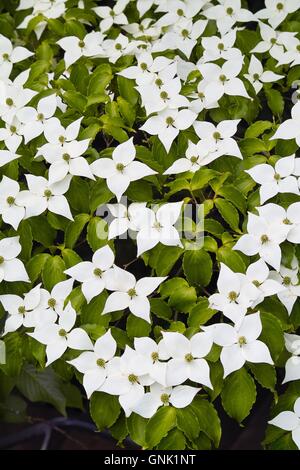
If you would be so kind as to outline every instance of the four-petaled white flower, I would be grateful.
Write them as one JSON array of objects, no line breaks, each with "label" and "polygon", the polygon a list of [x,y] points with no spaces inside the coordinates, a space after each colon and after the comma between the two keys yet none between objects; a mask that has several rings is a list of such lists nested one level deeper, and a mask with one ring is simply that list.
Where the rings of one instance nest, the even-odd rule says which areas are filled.
[{"label": "four-petaled white flower", "polygon": [[203,121],[194,121],[194,128],[198,136],[202,142],[213,155],[215,151],[217,156],[211,155],[212,160],[223,155],[227,155],[234,156],[241,159],[243,158],[237,143],[232,136],[237,132],[237,127],[241,120],[226,120],[221,122],[216,126],[209,122]]},{"label": "four-petaled white flower", "polygon": [[88,303],[96,296],[100,294],[106,287],[106,282],[111,271],[114,261],[114,254],[110,247],[107,245],[97,250],[93,255],[92,261],[84,261],[77,264],[66,270],[65,273],[82,284],[81,289]]},{"label": "four-petaled white flower", "polygon": [[76,321],[76,313],[70,303],[69,303],[60,315],[57,323],[51,323],[44,326],[35,328],[34,332],[27,334],[46,346],[47,361],[46,366],[48,366],[62,356],[68,347],[77,350],[93,350],[93,345],[86,331],[81,328],[73,328]]},{"label": "four-petaled white flower", "polygon": [[300,8],[300,0],[282,0],[278,1],[274,0],[265,0],[265,8],[258,11],[255,15],[259,19],[267,19],[269,23],[273,28],[277,28],[285,19],[289,14],[294,12]]},{"label": "four-petaled white flower", "polygon": [[150,304],[147,297],[154,292],[157,288],[167,277],[146,277],[136,281],[135,276],[132,274],[114,265],[112,273],[107,281],[107,289],[114,291],[108,298],[104,307],[102,314],[123,310],[127,309],[128,307],[132,314],[149,322],[150,322]]},{"label": "four-petaled white flower", "polygon": [[14,64],[22,61],[33,55],[34,53],[25,48],[20,46],[14,47],[9,39],[1,34],[0,35],[0,65],[1,73],[8,78],[12,70]]},{"label": "four-petaled white flower", "polygon": [[293,107],[291,112],[292,118],[284,121],[279,127],[271,139],[271,140],[278,139],[288,140],[292,139],[296,139],[298,146],[300,146],[300,125],[299,127],[300,119],[300,104],[298,101]]},{"label": "four-petaled white flower", "polygon": [[214,343],[222,347],[220,359],[224,369],[224,377],[226,377],[233,372],[242,368],[246,361],[253,363],[262,363],[273,364],[273,362],[268,348],[265,343],[257,339],[261,335],[262,329],[261,319],[259,313],[254,313],[256,314],[247,315],[240,324],[236,326],[232,326],[228,324],[220,324],[214,325],[214,329],[210,326]]},{"label": "four-petaled white flower", "polygon": [[147,212],[146,203],[132,203],[127,207],[122,204],[106,204],[111,213],[115,218],[110,224],[109,227],[108,239],[112,239],[117,237],[125,233],[129,230],[136,232],[142,228],[141,223],[144,219],[143,213]]},{"label": "four-petaled white flower", "polygon": [[274,280],[282,285],[282,290],[277,293],[277,297],[287,310],[288,314],[290,315],[293,309],[294,305],[296,301],[300,295],[300,287],[298,275],[299,268],[298,263],[295,258],[292,262],[291,268],[288,268],[282,265],[281,266],[279,272],[273,271],[270,272],[270,279]]},{"label": "four-petaled white flower", "polygon": [[203,11],[203,15],[210,19],[216,20],[217,24],[218,31],[222,34],[227,33],[238,22],[247,22],[255,20],[255,16],[248,10],[241,8],[241,0],[219,0],[219,5],[208,8]]},{"label": "four-petaled white flower", "polygon": [[256,92],[259,93],[262,88],[264,83],[273,83],[285,77],[277,74],[271,71],[264,71],[263,66],[259,60],[252,54],[247,74],[244,74],[245,78],[247,78],[253,86]]},{"label": "four-petaled white flower", "polygon": [[106,179],[108,188],[116,195],[118,202],[119,202],[122,196],[129,186],[131,182],[144,178],[144,177],[156,174],[157,173],[143,163],[134,160],[136,155],[136,150],[132,138],[127,141],[117,146],[112,153],[112,158],[101,158],[97,160],[90,165],[93,174],[98,177]]},{"label": "four-petaled white flower", "polygon": [[294,411],[284,411],[278,414],[276,417],[269,421],[269,424],[280,428],[286,431],[292,431],[292,438],[299,450],[300,450],[300,397],[294,402]]},{"label": "four-petaled white flower", "polygon": [[10,282],[21,281],[30,282],[26,271],[23,262],[16,257],[20,254],[22,248],[19,240],[19,236],[14,237],[2,238],[0,241],[0,282],[4,280]]},{"label": "four-petaled white flower", "polygon": [[112,336],[109,329],[104,335],[97,339],[95,343],[92,351],[86,351],[82,353],[75,359],[68,361],[68,363],[74,366],[77,370],[83,374],[83,383],[88,399],[92,394],[92,393],[100,388],[104,383],[108,373],[107,370],[107,363],[114,357],[117,347],[116,342]]},{"label": "four-petaled white flower", "polygon": [[39,100],[36,109],[28,106],[21,109],[17,112],[17,117],[23,125],[22,130],[22,134],[24,137],[25,144],[26,144],[44,132],[45,124],[49,119],[53,117],[58,105],[58,98],[54,93],[48,96]]},{"label": "four-petaled white flower", "polygon": [[65,51],[64,58],[67,69],[81,57],[103,57],[103,49],[102,44],[104,39],[104,35],[100,32],[93,31],[89,33],[83,38],[81,39],[75,36],[68,36],[61,39],[56,43]]},{"label": "four-petaled white flower", "polygon": [[105,32],[111,28],[114,25],[112,24],[121,25],[129,24],[126,16],[123,12],[127,5],[129,0],[120,0],[114,5],[113,9],[107,6],[102,6],[93,8],[96,14],[102,19],[100,22],[100,31]]},{"label": "four-petaled white flower", "polygon": [[208,147],[205,141],[199,141],[197,145],[190,141],[187,149],[185,158],[180,158],[173,163],[164,173],[165,175],[172,174],[177,174],[189,171],[194,172],[198,171],[201,167],[206,165],[210,163],[214,160],[221,156],[222,151],[215,151],[211,152]]},{"label": "four-petaled white flower", "polygon": [[20,188],[18,182],[7,177],[4,175],[0,184],[0,213],[4,222],[12,226],[16,231],[21,221],[25,216],[25,209],[24,205],[20,202],[18,196],[20,192]]},{"label": "four-petaled white flower", "polygon": [[300,380],[300,336],[298,335],[285,333],[284,336],[285,342],[285,346],[288,352],[290,352],[292,355],[287,361],[285,365],[285,377],[282,383],[285,383],[296,380]]}]

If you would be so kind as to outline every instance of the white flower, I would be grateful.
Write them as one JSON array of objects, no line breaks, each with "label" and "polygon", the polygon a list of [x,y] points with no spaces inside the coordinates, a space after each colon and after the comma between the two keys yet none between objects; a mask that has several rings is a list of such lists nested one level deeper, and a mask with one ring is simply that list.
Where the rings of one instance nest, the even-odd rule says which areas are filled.
[{"label": "white flower", "polygon": [[198,114],[205,109],[212,109],[220,107],[217,101],[213,102],[212,102],[206,98],[205,85],[203,81],[198,83],[197,88],[197,92],[193,92],[187,96],[193,100],[189,103],[189,109]]},{"label": "white flower", "polygon": [[260,201],[262,205],[269,199],[280,193],[290,193],[299,194],[299,190],[297,178],[293,176],[295,167],[295,155],[290,155],[292,156],[282,158],[277,161],[274,167],[268,164],[263,164],[257,165],[246,172],[253,178],[255,182],[261,185],[260,190]]},{"label": "white flower", "polygon": [[10,282],[21,281],[30,282],[26,271],[23,262],[16,258],[20,253],[22,248],[19,242],[19,236],[14,237],[2,238],[0,241],[0,282],[4,280]]},{"label": "white flower", "polygon": [[292,13],[299,9],[300,5],[300,0],[282,0],[278,1],[274,0],[265,0],[265,4],[266,8],[260,10],[254,15],[260,19],[267,19],[269,23],[273,28],[277,28],[284,20],[288,14]]},{"label": "white flower", "polygon": [[260,215],[270,224],[275,223],[283,233],[285,231],[287,232],[286,239],[292,243],[300,243],[300,201],[290,205],[287,210],[278,205],[270,203],[264,206],[257,208]]},{"label": "white flower", "polygon": [[184,130],[189,128],[194,122],[197,116],[197,114],[187,109],[180,110],[170,109],[166,109],[157,115],[149,118],[140,129],[152,135],[157,135],[160,140],[168,153],[173,142],[178,135],[180,130]]},{"label": "white flower", "polygon": [[271,271],[270,274],[270,278],[281,284],[282,290],[277,293],[277,297],[287,310],[288,314],[290,315],[293,309],[294,305],[296,301],[300,295],[300,288],[298,274],[299,268],[297,260],[293,260],[292,267],[291,269],[281,265],[279,272]]},{"label": "white flower", "polygon": [[300,380],[300,337],[299,335],[284,333],[285,344],[286,350],[292,354],[292,355],[287,361],[285,365],[285,377],[282,383],[286,383],[291,381]]},{"label": "white flower", "polygon": [[166,382],[168,386],[181,384],[188,379],[206,386],[212,389],[212,385],[210,379],[210,372],[208,364],[204,357],[210,352],[212,345],[211,335],[209,333],[203,332],[195,334],[190,340],[182,334],[175,332],[163,332],[163,346],[166,352],[171,358],[167,363]]},{"label": "white flower", "polygon": [[246,90],[243,81],[237,77],[241,71],[243,63],[242,60],[228,60],[221,66],[211,63],[199,64],[198,68],[203,78],[203,86],[206,99],[209,104],[218,101],[225,95],[236,96],[240,96],[251,99]]},{"label": "white flower", "polygon": [[269,420],[269,424],[280,428],[284,430],[292,432],[292,438],[299,450],[300,448],[300,397],[294,402],[294,412],[290,411],[286,411],[282,412],[270,421]]},{"label": "white flower", "polygon": [[22,134],[24,137],[25,144],[29,142],[43,133],[46,121],[51,118],[54,114],[58,105],[58,100],[55,94],[52,94],[40,100],[39,101],[36,109],[31,107],[25,107],[21,109],[17,112],[17,117],[23,125],[22,128]]},{"label": "white flower", "polygon": [[4,75],[8,77],[12,70],[14,64],[24,60],[29,57],[33,55],[33,53],[27,49],[23,47],[18,46],[14,48],[10,40],[6,37],[0,34],[0,65],[1,71]]},{"label": "white flower", "polygon": [[149,209],[141,214],[140,222],[141,228],[137,235],[137,240],[138,256],[151,249],[159,243],[161,243],[167,246],[178,246],[182,247],[179,234],[177,230],[174,226],[180,215],[183,203],[183,201],[179,202],[161,205],[156,212]]},{"label": "white flower", "polygon": [[65,51],[64,58],[67,69],[81,57],[103,57],[104,55],[103,46],[102,48],[104,37],[101,32],[92,31],[86,35],[83,39],[79,39],[78,37],[74,36],[68,36],[61,39],[56,43]]},{"label": "white flower", "polygon": [[248,10],[241,8],[241,0],[219,0],[219,5],[208,8],[203,11],[203,15],[207,18],[216,20],[218,29],[221,34],[228,32],[237,22],[247,22],[255,20],[255,16]]},{"label": "white flower", "polygon": [[0,150],[0,167],[1,167],[11,162],[20,157],[20,155],[14,153],[9,150]]},{"label": "white flower", "polygon": [[18,182],[7,177],[4,175],[0,184],[0,213],[4,222],[12,226],[16,231],[18,227],[20,222],[25,216],[25,208],[19,200],[18,196],[20,192],[20,188]]},{"label": "white flower", "polygon": [[23,126],[19,120],[15,116],[11,122],[6,122],[4,127],[0,129],[0,141],[4,141],[5,145],[10,152],[15,153],[19,147],[22,141],[23,131]]},{"label": "white flower", "polygon": [[102,6],[93,8],[96,14],[102,18],[99,25],[101,32],[105,32],[111,28],[114,24],[119,25],[124,25],[129,23],[126,16],[123,12],[127,5],[129,0],[120,0],[114,5],[113,9],[107,6]]},{"label": "white flower", "polygon": [[216,126],[209,122],[201,121],[194,121],[194,128],[198,136],[202,141],[203,146],[205,144],[210,152],[215,152],[218,154],[211,161],[223,155],[229,155],[234,156],[241,159],[243,158],[237,143],[232,137],[237,131],[237,127],[240,121],[241,120],[226,120],[222,121]]},{"label": "white flower", "polygon": [[263,87],[263,83],[272,83],[279,80],[285,76],[279,75],[271,71],[264,71],[261,62],[252,54],[248,70],[248,73],[244,75],[249,81],[253,86],[257,94]]},{"label": "white flower", "polygon": [[203,56],[199,60],[198,65],[201,63],[210,62],[221,58],[227,60],[241,60],[241,51],[238,49],[233,47],[235,43],[236,39],[236,29],[232,29],[232,30],[221,36],[221,38],[217,36],[205,37],[202,38],[201,42],[204,49]]},{"label": "white flower", "polygon": [[[24,294],[24,298],[13,294],[0,295],[0,301],[2,304],[4,309],[8,312],[9,316],[6,320],[3,335],[15,331],[23,325],[26,327],[33,327],[38,326],[38,323],[32,322],[32,314],[39,306],[41,298],[41,283],[28,292]],[[53,322],[56,320],[56,316],[48,315],[43,315],[42,320],[44,324]]]},{"label": "white flower", "polygon": [[27,80],[28,76],[27,70],[16,78],[14,82],[5,85],[5,92],[0,94],[0,115],[2,119],[6,122],[10,123],[16,115],[18,111],[22,109],[38,92],[32,90],[28,88],[23,88],[23,83],[24,79]]},{"label": "white flower", "polygon": [[224,377],[226,377],[233,372],[242,368],[246,361],[253,363],[262,363],[273,364],[268,347],[261,341],[256,339],[260,336],[262,330],[262,326],[259,313],[254,313],[256,314],[247,315],[239,326],[233,326],[226,324],[220,324],[214,325],[214,329],[212,329],[213,341],[218,345],[222,346],[222,350],[220,359],[224,369]]},{"label": "white flower", "polygon": [[[152,55],[148,52],[143,52],[137,56],[137,60],[138,64],[127,68],[117,74],[129,79],[134,79],[138,85],[143,85],[152,83],[155,84],[155,80],[158,79],[162,82],[161,86],[168,83],[169,80],[173,79],[176,73],[176,64],[174,61],[163,56],[159,56],[153,59]],[[140,89],[137,87],[138,91]]]},{"label": "white flower", "polygon": [[190,140],[186,152],[186,158],[180,158],[173,163],[164,173],[165,175],[172,174],[177,174],[188,171],[195,172],[199,170],[202,167],[210,163],[221,155],[221,152],[210,152],[205,142],[201,141],[197,144],[193,144]]},{"label": "white flower", "polygon": [[151,418],[155,414],[159,407],[171,405],[177,408],[184,408],[190,404],[200,389],[185,385],[174,387],[164,387],[158,383],[150,384],[150,391],[145,394],[140,402],[134,407],[133,411],[141,416],[145,418]]},{"label": "white flower", "polygon": [[64,309],[65,301],[70,294],[72,290],[73,286],[73,279],[69,279],[55,284],[50,293],[45,289],[41,289],[41,298],[38,310],[39,311],[35,312],[37,317],[45,315],[46,316],[52,316],[56,322],[57,315],[61,315]]},{"label": "white flower", "polygon": [[261,36],[263,40],[259,42],[251,52],[254,53],[263,53],[269,51],[270,55],[274,58],[278,60],[284,55],[285,48],[286,42],[295,37],[296,33],[290,32],[286,32],[276,31],[266,24],[261,22],[259,23]]},{"label": "white flower", "polygon": [[291,112],[292,118],[285,121],[280,125],[276,132],[270,140],[279,139],[288,140],[292,139],[296,139],[298,146],[300,146],[300,125],[299,127],[300,119],[300,104],[298,101],[293,107]]},{"label": "white flower", "polygon": [[133,55],[137,48],[140,43],[140,41],[129,40],[127,37],[120,33],[116,39],[108,39],[103,42],[104,55],[108,58],[111,63],[115,63],[121,57],[127,55]]},{"label": "white flower", "polygon": [[81,289],[88,303],[96,296],[100,294],[106,287],[106,280],[114,261],[114,254],[110,247],[107,245],[97,250],[93,255],[92,261],[84,261],[77,264],[66,270],[65,273],[82,284]]},{"label": "white flower", "polygon": [[271,296],[275,294],[279,295],[284,289],[281,283],[277,280],[272,278],[268,267],[264,261],[261,259],[254,263],[253,263],[247,268],[246,275],[247,280],[252,283],[257,290],[257,295],[252,303],[251,307],[253,308],[264,300],[265,297]]},{"label": "white flower", "polygon": [[58,323],[49,324],[43,327],[36,327],[33,333],[29,333],[27,334],[46,346],[47,361],[46,366],[48,366],[62,356],[68,347],[77,350],[93,350],[93,345],[86,332],[80,328],[76,328],[72,329],[76,321],[76,312],[69,303],[59,317]]},{"label": "white flower", "polygon": [[92,393],[101,387],[107,377],[107,363],[114,357],[117,347],[117,345],[109,329],[104,335],[97,339],[94,345],[93,350],[84,352],[75,359],[68,361],[67,362],[75,367],[80,372],[83,374],[83,383],[88,399],[92,394]]},{"label": "white flower", "polygon": [[143,214],[149,210],[146,207],[146,203],[132,203],[127,207],[122,204],[107,204],[107,207],[115,218],[110,224],[109,227],[108,239],[112,239],[121,235],[127,232],[127,230],[137,231],[141,229],[141,225],[140,220],[144,220]]},{"label": "white flower", "polygon": [[132,181],[138,180],[150,175],[156,174],[156,172],[151,169],[146,165],[140,162],[134,161],[136,154],[136,150],[133,143],[133,137],[127,141],[117,146],[112,153],[112,158],[101,158],[97,160],[90,165],[93,174],[106,180],[108,188],[116,195],[118,202],[119,202],[122,196],[129,186]]},{"label": "white flower", "polygon": [[51,185],[44,177],[27,174],[26,178],[29,190],[24,190],[19,193],[19,203],[24,205],[26,209],[26,218],[28,218],[42,214],[47,209],[51,212],[61,215],[73,221],[73,219],[67,199],[63,195],[69,188],[71,176],[67,175],[64,179]]},{"label": "white flower", "polygon": [[130,416],[133,410],[143,397],[144,395],[144,385],[150,385],[155,381],[150,378],[148,373],[151,363],[150,358],[148,361],[144,356],[140,356],[137,352],[127,346],[122,356],[113,358],[108,365],[108,376],[101,388],[101,391],[114,395],[118,395],[120,403],[125,412],[126,417]]},{"label": "white flower", "polygon": [[235,322],[241,320],[246,313],[248,308],[257,297],[257,292],[255,286],[249,281],[245,275],[233,272],[229,267],[222,263],[221,264],[217,285],[219,293],[214,294],[209,297],[209,304],[211,308],[223,312],[224,315]]},{"label": "white flower", "polygon": [[113,271],[107,282],[107,289],[115,291],[108,298],[104,307],[103,314],[123,310],[127,309],[128,307],[132,314],[150,323],[150,304],[147,297],[154,292],[157,288],[167,277],[146,277],[136,281],[135,276],[132,274],[114,265]]},{"label": "white flower", "polygon": [[144,14],[152,7],[152,5],[157,3],[157,0],[137,0],[137,8],[141,18]]},{"label": "white flower", "polygon": [[243,235],[233,247],[234,250],[238,250],[249,256],[257,254],[267,263],[271,265],[275,269],[279,271],[281,259],[281,253],[280,244],[286,240],[287,234],[289,229],[287,225],[281,224],[273,220],[266,220],[264,216],[259,216],[249,213],[248,219],[247,230],[248,234]]},{"label": "white flower", "polygon": [[152,40],[150,41],[156,40],[160,37],[162,28],[158,26],[154,19],[150,18],[145,18],[140,21],[136,23],[131,23],[126,25],[122,25],[122,29],[129,33],[136,39],[143,38],[141,39]]},{"label": "white flower", "polygon": [[160,344],[161,343],[157,344],[153,339],[146,337],[139,338],[134,338],[134,348],[138,354],[147,358],[147,362],[150,357],[151,365],[149,369],[149,375],[160,384],[164,387],[166,384],[166,372],[167,362],[160,362],[169,357],[164,355],[165,351],[161,351]]},{"label": "white flower", "polygon": [[142,104],[145,108],[147,116],[153,113],[160,112],[166,109],[176,109],[189,106],[189,100],[181,94],[180,96],[181,86],[181,82],[178,76],[171,80],[170,80],[164,85],[159,88],[154,84],[145,84],[138,87],[137,88],[142,98]]}]

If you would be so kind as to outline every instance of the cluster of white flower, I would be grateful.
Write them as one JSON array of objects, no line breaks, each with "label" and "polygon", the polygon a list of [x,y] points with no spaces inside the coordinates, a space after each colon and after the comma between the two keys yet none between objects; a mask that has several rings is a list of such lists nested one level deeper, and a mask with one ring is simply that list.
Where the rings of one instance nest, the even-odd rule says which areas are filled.
[{"label": "cluster of white flower", "polygon": [[[258,306],[268,297],[276,295],[290,315],[300,293],[298,260],[295,256],[289,266],[283,264],[281,244],[287,241],[293,244],[300,244],[300,201],[284,207],[275,203],[263,204],[278,194],[291,193],[300,196],[300,165],[295,154],[253,166],[246,171],[259,186],[260,206],[248,214],[247,232],[238,239],[233,249],[257,258],[243,274],[234,272],[222,262],[217,285],[219,292],[209,296],[209,307],[222,313],[233,324],[220,322],[203,327],[189,339],[179,332],[164,331],[158,343],[150,338],[135,338],[133,345],[120,352],[110,330],[93,343],[84,329],[76,327],[77,314],[68,298],[76,281],[88,303],[105,290],[110,291],[101,315],[126,310],[151,324],[149,298],[167,277],[147,277],[137,280],[133,274],[115,265],[115,253],[108,244],[96,251],[90,261],[79,262],[64,272],[71,278],[55,285],[51,293],[38,284],[22,297],[12,294],[0,295],[0,301],[8,315],[5,324],[4,335],[25,327],[29,335],[46,346],[47,366],[61,357],[68,348],[83,352],[70,362],[83,376],[83,385],[89,398],[95,390],[117,395],[127,417],[133,412],[147,418],[152,417],[160,406],[169,404],[180,409],[190,404],[200,388],[187,385],[188,381],[211,388],[210,369],[206,358],[214,344],[222,348],[220,357],[225,377],[243,367],[245,362],[274,364],[267,345],[259,339],[263,329]],[[134,81],[146,118],[138,130],[159,138],[167,153],[181,131],[189,130],[187,151],[162,173],[166,175],[195,172],[224,155],[243,159],[236,137],[241,119],[220,120],[216,126],[199,113],[219,108],[222,97],[242,97],[252,102],[266,84],[282,80],[284,76],[273,72],[256,56],[266,52],[280,65],[299,65],[300,42],[295,32],[276,30],[286,17],[300,8],[300,0],[265,0],[265,8],[254,14],[243,8],[241,0],[202,0],[136,0],[140,21],[129,25],[126,10],[130,0],[116,0],[114,7],[102,6],[93,8],[99,21],[96,29],[81,37],[70,35],[58,40],[56,48],[63,51],[64,69],[59,78],[69,77],[73,66],[80,58],[101,59],[116,64],[119,59],[131,56],[133,65],[118,68],[118,75]],[[109,226],[108,239],[112,240],[128,231],[136,232],[137,257],[158,245],[184,247],[175,224],[180,216],[184,201],[164,203],[154,209],[147,208],[147,202],[132,203],[128,208],[119,202],[131,183],[158,174],[151,167],[139,161],[132,138],[115,147],[110,158],[106,154],[89,163],[85,155],[91,146],[91,139],[80,139],[82,117],[63,127],[62,115],[68,110],[63,91],[59,97],[52,86],[50,73],[41,98],[35,103],[37,91],[28,87],[30,68],[10,79],[15,64],[30,58],[35,54],[0,35],[0,117],[3,122],[0,132],[0,168],[19,158],[18,149],[40,137],[43,143],[36,149],[35,160],[44,162],[48,177],[27,173],[21,184],[5,175],[0,183],[0,212],[3,221],[17,231],[21,221],[49,211],[73,221],[73,216],[66,195],[73,177],[106,180],[107,187],[116,196],[117,204],[107,205],[114,219]],[[50,20],[62,17],[67,9],[66,0],[21,0],[18,9],[31,11],[17,27],[24,30],[34,18],[35,35],[40,39]],[[30,282],[23,264],[17,257],[22,252],[18,236],[0,239],[0,280]],[[300,336],[285,333],[286,349],[291,355],[286,364],[285,382],[300,379]],[[236,45],[238,31],[250,21],[258,22],[262,40],[251,50],[249,62]],[[291,432],[295,442],[300,449],[300,403],[298,398],[293,411],[285,411],[269,423]],[[292,117],[280,125],[271,139],[295,140],[300,147],[300,102],[292,108]],[[216,21],[217,34],[206,38],[204,33],[211,19]],[[195,47],[202,47],[201,57],[196,64],[189,61]],[[107,33],[114,25],[121,31],[111,38]],[[187,85],[196,82],[197,91],[191,92]],[[108,100],[112,100],[113,89],[106,89]],[[84,2],[78,1],[78,8],[84,8]]]}]

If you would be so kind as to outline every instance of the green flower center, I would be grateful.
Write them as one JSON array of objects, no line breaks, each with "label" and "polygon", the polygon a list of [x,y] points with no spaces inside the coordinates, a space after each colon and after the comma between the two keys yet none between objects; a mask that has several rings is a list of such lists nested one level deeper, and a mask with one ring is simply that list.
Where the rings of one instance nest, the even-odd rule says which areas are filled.
[{"label": "green flower center", "polygon": [[264,244],[268,242],[269,242],[269,238],[268,235],[265,234],[261,236],[261,243]]},{"label": "green flower center", "polygon": [[6,201],[9,205],[13,205],[15,201],[15,198],[12,196],[8,196],[6,200]]},{"label": "green flower center", "polygon": [[200,99],[204,99],[205,98],[205,94],[202,92],[198,92],[198,96]]},{"label": "green flower center", "polygon": [[98,366],[102,368],[105,368],[105,364],[106,364],[105,360],[101,358],[99,358],[99,360],[98,358],[96,362],[97,366]]},{"label": "green flower center", "polygon": [[94,275],[98,277],[101,277],[103,273],[103,271],[99,268],[95,268],[93,272]]},{"label": "green flower center", "polygon": [[291,285],[291,278],[289,276],[285,276],[283,279],[283,285],[287,286]]},{"label": "green flower center", "polygon": [[58,139],[61,144],[63,144],[65,141],[66,140],[64,136],[61,135],[61,137],[60,135]]},{"label": "green flower center", "polygon": [[259,288],[261,285],[261,283],[257,280],[253,280],[252,282],[255,287]]},{"label": "green flower center", "polygon": [[245,345],[246,343],[247,345],[247,341],[245,337],[243,336],[242,336],[238,338],[238,344],[241,346]]},{"label": "green flower center", "polygon": [[5,261],[3,256],[0,256],[0,265],[4,263],[4,261]]},{"label": "green flower center", "polygon": [[2,56],[3,60],[7,61],[9,58],[9,54],[7,53],[3,53]]},{"label": "green flower center", "polygon": [[37,118],[38,121],[43,121],[44,119],[44,114],[40,113],[38,113]]},{"label": "green flower center", "polygon": [[158,361],[159,357],[158,353],[157,352],[153,352],[151,355],[151,357],[153,361],[154,362]]},{"label": "green flower center", "polygon": [[259,80],[260,76],[258,73],[255,73],[253,76],[253,77],[255,81]]},{"label": "green flower center", "polygon": [[134,288],[130,288],[132,289],[128,289],[130,290],[127,292],[131,299],[132,298],[137,296],[136,290]]},{"label": "green flower center", "polygon": [[122,51],[122,45],[120,43],[116,43],[115,45],[115,49],[120,51],[121,49]]},{"label": "green flower center", "polygon": [[163,81],[159,78],[155,80],[155,84],[159,87],[161,87],[163,85]]},{"label": "green flower center", "polygon": [[227,77],[223,74],[221,74],[219,78],[219,80],[223,83],[227,81]]},{"label": "green flower center", "polygon": [[166,124],[169,126],[173,125],[175,121],[173,117],[169,116],[166,118]]},{"label": "green flower center", "polygon": [[223,51],[225,47],[223,43],[219,43],[218,45],[218,49],[221,51]]},{"label": "green flower center", "polygon": [[169,402],[169,395],[167,393],[163,393],[165,394],[162,394],[160,398],[162,403],[165,405],[167,405]]},{"label": "green flower center", "polygon": [[7,98],[6,101],[6,105],[10,107],[14,105],[14,103],[12,99],[13,98]]},{"label": "green flower center", "polygon": [[162,91],[160,94],[160,97],[164,100],[168,99],[168,93],[166,91]]},{"label": "green flower center", "polygon": [[299,51],[300,53],[300,45],[296,45],[298,46],[296,47],[297,51]]},{"label": "green flower center", "polygon": [[80,48],[84,48],[85,46],[85,42],[82,40],[81,39],[78,43],[78,45]]},{"label": "green flower center", "polygon": [[44,192],[44,196],[48,199],[52,196],[52,191],[50,189],[46,189]]},{"label": "green flower center", "polygon": [[227,14],[231,16],[232,15],[234,11],[232,7],[228,7],[226,11]]},{"label": "green flower center", "polygon": [[186,38],[189,37],[189,31],[187,29],[183,29],[181,32],[182,37]]},{"label": "green flower center", "polygon": [[129,382],[133,384],[138,383],[138,377],[134,374],[130,374],[128,377]]},{"label": "green flower center", "polygon": [[16,126],[12,125],[11,127],[10,125],[10,132],[13,134],[15,134],[17,130]]},{"label": "green flower center", "polygon": [[216,141],[219,141],[221,138],[221,134],[218,132],[214,132],[213,137]]},{"label": "green flower center", "polygon": [[120,163],[119,162],[116,166],[117,171],[121,172],[121,173],[123,172],[125,167],[124,164]]},{"label": "green flower center", "polygon": [[113,17],[115,17],[115,14],[113,10],[110,11],[110,16]]},{"label": "green flower center", "polygon": [[140,64],[140,68],[144,71],[148,69],[146,68],[148,68],[146,62],[145,64],[144,62]]},{"label": "green flower center", "polygon": [[157,230],[161,230],[162,228],[162,226],[160,222],[159,221],[155,221],[153,225],[153,229],[154,228]]},{"label": "green flower center", "polygon": [[279,181],[281,179],[281,175],[279,173],[275,173],[274,175],[274,179],[277,181]]},{"label": "green flower center", "polygon": [[55,307],[57,302],[56,301],[54,298],[50,298],[48,301],[48,305],[50,308],[54,308]]},{"label": "green flower center", "polygon": [[234,291],[230,291],[232,292],[229,292],[228,297],[231,302],[235,302],[236,301],[238,297],[238,293]]},{"label": "green flower center", "polygon": [[283,221],[284,224],[287,225],[292,225],[292,222],[287,218],[286,217]]},{"label": "green flower center", "polygon": [[193,358],[192,354],[189,353],[185,355],[185,360],[188,362],[192,362],[194,360],[194,356]]},{"label": "green flower center", "polygon": [[58,336],[65,337],[67,336],[67,333],[65,329],[60,329],[58,333],[60,335]]},{"label": "green flower center", "polygon": [[69,162],[71,158],[69,154],[65,153],[64,153],[62,157],[64,161]]},{"label": "green flower center", "polygon": [[198,161],[198,157],[196,156],[192,156],[190,160],[192,164],[193,162],[193,164],[196,163]]},{"label": "green flower center", "polygon": [[26,308],[25,310],[25,306],[20,306],[18,309],[18,313],[21,314],[25,314]]},{"label": "green flower center", "polygon": [[272,45],[275,45],[277,41],[277,39],[275,38],[271,38],[270,42],[271,42]]},{"label": "green flower center", "polygon": [[178,9],[177,11],[177,15],[179,16],[183,16],[184,15],[184,11],[182,9]]},{"label": "green flower center", "polygon": [[284,8],[283,2],[282,4],[281,2],[277,4],[276,7],[278,11],[282,11]]}]

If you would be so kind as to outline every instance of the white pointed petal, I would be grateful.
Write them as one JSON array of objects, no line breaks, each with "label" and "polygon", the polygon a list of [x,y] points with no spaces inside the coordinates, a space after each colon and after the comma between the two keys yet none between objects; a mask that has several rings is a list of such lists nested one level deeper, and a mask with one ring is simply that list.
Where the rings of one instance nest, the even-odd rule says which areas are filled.
[{"label": "white pointed petal", "polygon": [[291,431],[296,429],[299,425],[299,420],[295,413],[291,411],[285,411],[283,412],[282,412],[270,421],[269,420],[269,424],[271,424],[274,426],[278,427],[287,431]]},{"label": "white pointed petal", "polygon": [[70,332],[67,337],[67,341],[68,347],[73,349],[80,350],[91,350],[93,349],[93,345],[86,331],[80,328],[76,328]]},{"label": "white pointed petal", "polygon": [[245,359],[241,351],[241,348],[236,344],[232,344],[234,345],[224,347],[222,350],[220,358],[222,364],[224,369],[224,378],[226,377],[233,372],[242,368],[245,363]]},{"label": "white pointed petal", "polygon": [[167,364],[166,380],[167,386],[173,385],[177,385],[181,384],[187,380],[188,376],[188,370],[187,363],[185,360],[181,359],[171,359]]},{"label": "white pointed petal", "polygon": [[58,359],[63,355],[67,348],[67,342],[64,338],[60,338],[55,342],[47,345],[46,348],[47,361],[46,366],[48,366]]}]

